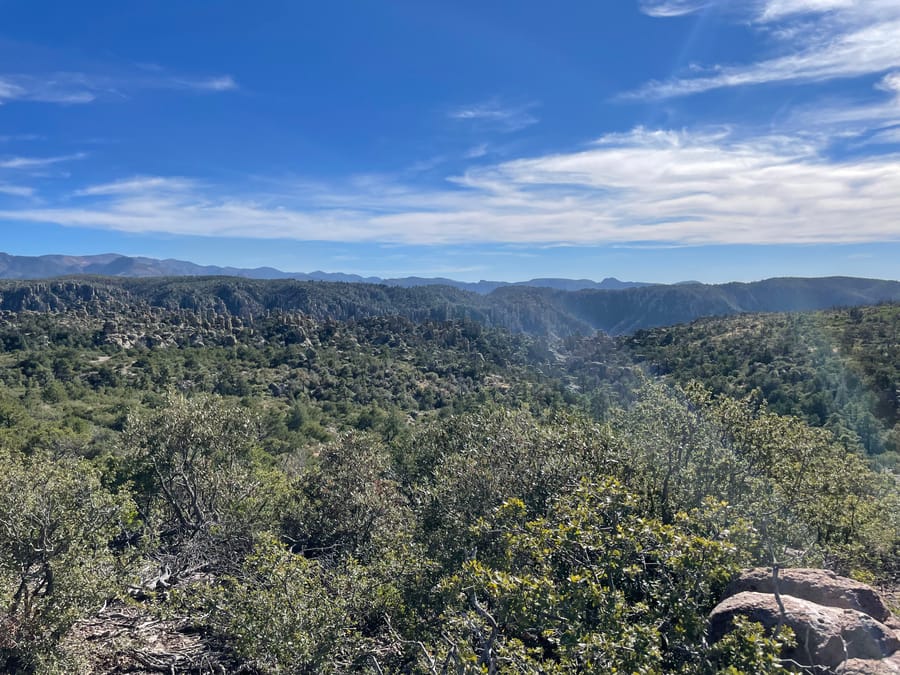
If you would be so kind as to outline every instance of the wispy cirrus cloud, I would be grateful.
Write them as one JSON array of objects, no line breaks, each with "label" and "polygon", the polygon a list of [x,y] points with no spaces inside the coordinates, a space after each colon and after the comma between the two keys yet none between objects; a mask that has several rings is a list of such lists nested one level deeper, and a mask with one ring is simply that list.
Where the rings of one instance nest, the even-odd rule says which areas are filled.
[{"label": "wispy cirrus cloud", "polygon": [[727,128],[691,132],[637,128],[629,133],[605,136],[581,150],[472,167],[442,186],[400,184],[370,176],[336,186],[318,184],[259,195],[178,178],[146,176],[86,187],[75,193],[36,208],[4,208],[0,220],[43,223],[144,233],[355,242],[381,242],[411,244],[507,243],[541,245],[574,244],[659,244],[668,245],[830,243],[900,241],[900,154],[840,160],[829,159],[826,138],[814,136],[749,136]]},{"label": "wispy cirrus cloud", "polygon": [[87,157],[87,153],[82,152],[65,155],[46,157],[31,157],[17,156],[0,158],[0,169],[25,170],[39,169],[58,164],[83,159]]},{"label": "wispy cirrus cloud", "polygon": [[4,183],[0,183],[0,195],[28,198],[35,196],[35,189],[31,187]]},{"label": "wispy cirrus cloud", "polygon": [[233,91],[240,88],[233,77],[229,75],[222,76],[192,79],[176,78],[172,78],[168,80],[161,80],[161,83],[167,83],[173,88],[181,88],[201,92],[220,92]]},{"label": "wispy cirrus cloud", "polygon": [[78,104],[89,103],[97,99],[97,87],[87,86],[83,79],[75,74],[68,73],[38,77],[30,75],[16,74],[8,74],[0,75],[0,104],[7,103],[11,101],[25,101],[64,104]]},{"label": "wispy cirrus cloud", "polygon": [[693,13],[714,4],[714,0],[641,0],[640,5],[641,11],[647,15],[660,18],[681,16]]},{"label": "wispy cirrus cloud", "polygon": [[804,106],[794,109],[782,123],[791,131],[814,129],[821,134],[827,134],[835,138],[840,137],[850,138],[869,135],[882,129],[900,124],[900,74],[895,73],[887,75],[875,85],[877,89],[890,95],[882,101],[862,104],[849,99],[821,101],[815,106]]},{"label": "wispy cirrus cloud", "polygon": [[860,142],[860,145],[900,145],[900,125],[882,129],[876,131]]},{"label": "wispy cirrus cloud", "polygon": [[143,176],[137,176],[112,182],[94,185],[78,190],[73,193],[75,197],[129,195],[153,192],[157,194],[161,193],[184,192],[196,188],[198,184],[194,181],[188,179],[175,177]]},{"label": "wispy cirrus cloud", "polygon": [[768,0],[761,3],[760,19],[764,21],[780,20],[786,17],[802,14],[831,12],[837,10],[854,10],[869,11],[888,4],[882,0],[871,1],[863,0]]},{"label": "wispy cirrus cloud", "polygon": [[464,158],[469,159],[475,159],[483,157],[489,154],[489,147],[487,143],[482,143],[469,148],[464,154]]},{"label": "wispy cirrus cloud", "polygon": [[[895,0],[762,0],[744,4],[746,16],[757,29],[767,34],[776,43],[775,53],[755,62],[744,64],[717,64],[698,74],[664,81],[653,81],[635,91],[624,94],[623,98],[642,99],[661,99],[694,94],[722,88],[782,82],[812,82],[877,74],[900,68],[900,4]],[[704,3],[659,2],[650,4],[673,10],[681,5],[684,14],[699,9]],[[676,14],[657,13],[658,16],[672,16]]]},{"label": "wispy cirrus cloud", "polygon": [[124,98],[135,92],[145,90],[178,90],[204,93],[233,91],[239,89],[239,85],[231,75],[205,77],[187,77],[156,72],[119,73],[115,75],[79,72],[54,72],[39,74],[8,73],[0,75],[0,104],[16,101],[24,101],[73,105],[90,103],[99,100]]},{"label": "wispy cirrus cloud", "polygon": [[463,106],[451,110],[448,115],[451,119],[472,122],[496,128],[502,131],[511,132],[518,131],[538,123],[539,119],[532,111],[538,104],[533,102],[517,106],[505,105],[495,98],[480,103]]},{"label": "wispy cirrus cloud", "polygon": [[0,135],[0,143],[9,143],[18,142],[33,141],[41,139],[41,136],[34,134],[14,134],[12,135]]}]

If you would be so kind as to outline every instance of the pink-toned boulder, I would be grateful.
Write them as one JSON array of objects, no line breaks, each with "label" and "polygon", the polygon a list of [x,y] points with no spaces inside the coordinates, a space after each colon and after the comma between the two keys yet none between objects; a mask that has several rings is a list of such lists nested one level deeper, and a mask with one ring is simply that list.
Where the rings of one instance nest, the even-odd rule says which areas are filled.
[{"label": "pink-toned boulder", "polygon": [[[892,619],[891,614],[877,591],[870,586],[836,574],[828,570],[797,568],[780,570],[778,578],[779,593],[831,607],[850,609],[862,612],[883,623]],[[726,592],[726,597],[745,592],[774,593],[773,577],[771,568],[756,568],[744,572],[730,584]]]},{"label": "pink-toned boulder", "polygon": [[773,594],[745,591],[728,598],[718,605],[710,615],[709,638],[714,643],[731,630],[735,616],[744,616],[770,630],[774,629],[781,621],[795,632],[797,645],[782,656],[805,666],[824,667],[833,672],[846,661],[853,659],[871,661],[882,660],[900,650],[900,639],[895,632],[871,616],[855,609],[831,607],[788,595],[781,595],[785,610],[783,615]]},{"label": "pink-toned boulder", "polygon": [[884,659],[874,660],[851,659],[846,661],[837,668],[836,675],[900,675],[900,655],[895,655]]}]

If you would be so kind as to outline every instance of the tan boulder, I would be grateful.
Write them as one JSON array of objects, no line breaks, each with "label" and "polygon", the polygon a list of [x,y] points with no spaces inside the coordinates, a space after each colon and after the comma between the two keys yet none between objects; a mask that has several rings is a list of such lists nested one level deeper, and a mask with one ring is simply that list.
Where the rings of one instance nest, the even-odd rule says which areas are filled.
[{"label": "tan boulder", "polygon": [[837,668],[836,675],[900,675],[900,655],[896,654],[884,659],[874,660],[852,659],[846,661]]},{"label": "tan boulder", "polygon": [[774,629],[781,621],[794,630],[797,644],[782,656],[805,666],[820,666],[833,670],[849,659],[880,660],[900,650],[900,639],[894,631],[867,614],[855,609],[831,607],[788,595],[781,595],[785,610],[783,617],[774,594],[744,591],[726,599],[713,610],[710,616],[709,637],[714,643],[731,630],[735,616],[743,616],[761,624],[767,629]]},{"label": "tan boulder", "polygon": [[[856,610],[864,613],[883,623],[891,619],[891,614],[876,590],[865,584],[836,574],[828,570],[796,568],[779,570],[778,584],[780,594],[791,596],[826,606]],[[725,595],[729,596],[744,592],[774,593],[773,576],[770,568],[756,568],[744,572],[730,584]]]}]

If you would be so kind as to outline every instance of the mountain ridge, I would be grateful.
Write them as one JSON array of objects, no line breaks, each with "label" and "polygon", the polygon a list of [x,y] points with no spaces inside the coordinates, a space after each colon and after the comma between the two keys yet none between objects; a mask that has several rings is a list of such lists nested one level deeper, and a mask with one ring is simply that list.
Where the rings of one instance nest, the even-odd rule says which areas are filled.
[{"label": "mountain ridge", "polygon": [[283,271],[273,267],[242,268],[225,266],[207,266],[171,258],[159,259],[140,256],[130,256],[114,253],[80,256],[53,254],[38,256],[19,256],[0,252],[0,279],[32,280],[83,275],[92,275],[129,278],[187,276],[191,277],[222,276],[262,280],[289,279],[304,281],[318,281],[381,284],[406,288],[421,286],[440,285],[485,294],[504,286],[524,286],[572,290],[596,289],[617,290],[651,285],[643,282],[621,281],[613,277],[606,278],[599,282],[587,279],[541,278],[518,282],[492,281],[465,282],[443,277],[428,278],[416,276],[389,278],[342,273],[331,273],[318,270],[308,273]]},{"label": "mountain ridge", "polygon": [[804,278],[776,278],[757,282],[714,285],[659,285],[615,290],[587,289],[576,291],[509,285],[485,294],[439,285],[404,287],[365,283],[355,284],[287,279],[261,280],[232,277],[190,277],[144,278],[81,276],[55,279],[0,281],[0,311],[15,312],[96,311],[113,312],[136,303],[148,310],[156,308],[223,315],[252,316],[270,312],[301,313],[321,319],[344,321],[377,316],[402,316],[417,322],[466,320],[523,333],[562,336],[602,331],[611,335],[629,334],[641,329],[691,322],[700,318],[749,313],[804,311],[900,302],[900,282],[846,277]]}]

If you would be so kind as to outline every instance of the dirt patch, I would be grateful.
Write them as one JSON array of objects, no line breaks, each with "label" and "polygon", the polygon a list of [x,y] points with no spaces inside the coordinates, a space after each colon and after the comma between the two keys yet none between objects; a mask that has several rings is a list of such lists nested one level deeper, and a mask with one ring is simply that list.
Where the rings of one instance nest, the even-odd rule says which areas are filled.
[{"label": "dirt patch", "polygon": [[195,627],[185,620],[164,620],[154,616],[148,609],[139,605],[127,605],[117,602],[109,605],[92,618],[79,621],[66,638],[62,647],[71,654],[77,654],[79,661],[85,664],[84,675],[123,673],[146,675],[157,673],[182,673],[196,675],[216,675],[245,672]]}]

